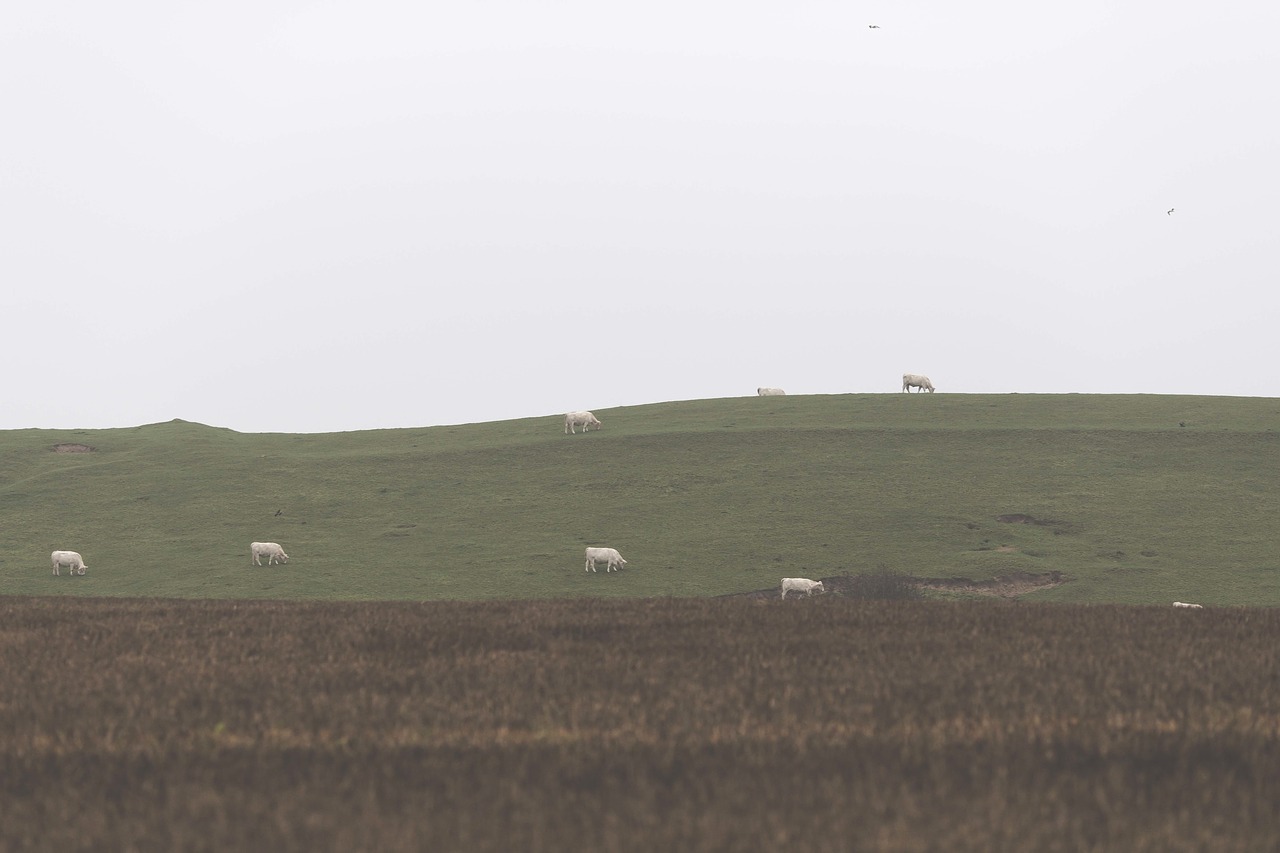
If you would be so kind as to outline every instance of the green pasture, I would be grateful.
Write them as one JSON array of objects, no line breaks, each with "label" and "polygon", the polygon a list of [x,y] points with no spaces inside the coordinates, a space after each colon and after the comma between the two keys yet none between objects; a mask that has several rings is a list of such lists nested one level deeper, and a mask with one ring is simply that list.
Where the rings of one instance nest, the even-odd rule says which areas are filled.
[{"label": "green pasture", "polygon": [[[1035,595],[1040,600],[1143,603],[1280,604],[1280,400],[1269,398],[1071,395],[966,395],[937,393],[727,398],[597,410],[603,430],[566,437],[560,415],[481,424],[327,434],[247,434],[181,421],[114,430],[27,430],[0,432],[0,594],[357,599],[473,599],[581,596],[714,595],[773,587],[781,576],[817,577],[888,570],[916,576],[986,578],[1016,572],[1065,571],[1071,582]],[[630,563],[622,573],[583,572],[585,545],[616,546]],[[84,577],[51,576],[48,553],[55,548],[79,550],[90,567]],[[254,567],[247,551],[251,540],[279,541],[292,558],[287,566]],[[60,442],[91,445],[89,453],[54,453]],[[1040,523],[998,522],[1015,513]]]}]

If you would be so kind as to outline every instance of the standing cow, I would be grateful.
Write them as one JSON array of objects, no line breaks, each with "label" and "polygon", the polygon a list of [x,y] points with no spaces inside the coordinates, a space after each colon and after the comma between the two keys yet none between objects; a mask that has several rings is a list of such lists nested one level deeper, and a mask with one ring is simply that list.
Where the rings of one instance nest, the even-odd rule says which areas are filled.
[{"label": "standing cow", "polygon": [[604,547],[586,547],[585,552],[586,562],[584,571],[589,570],[596,573],[596,561],[607,561],[606,574],[610,571],[619,571],[621,567],[626,565],[627,561],[623,559],[616,549]]},{"label": "standing cow", "polygon": [[87,568],[82,557],[78,552],[65,550],[56,550],[51,552],[52,574],[60,577],[60,567],[65,566],[69,568],[69,574],[85,575]]},{"label": "standing cow", "polygon": [[276,563],[287,563],[289,558],[280,545],[273,542],[252,542],[250,546],[252,563],[261,567],[260,557],[267,557],[269,566]]},{"label": "standing cow", "polygon": [[781,578],[781,598],[785,599],[788,592],[804,593],[807,598],[815,592],[821,594],[825,594],[825,588],[822,582],[804,578]]},{"label": "standing cow", "polygon": [[576,434],[576,428],[580,425],[583,429],[584,433],[593,427],[598,431],[601,427],[601,422],[589,411],[568,412],[565,416],[564,430],[565,434]]},{"label": "standing cow", "polygon": [[907,373],[902,376],[902,391],[908,393],[911,387],[917,388],[919,392],[927,391],[933,393],[935,389],[928,377],[923,375]]}]

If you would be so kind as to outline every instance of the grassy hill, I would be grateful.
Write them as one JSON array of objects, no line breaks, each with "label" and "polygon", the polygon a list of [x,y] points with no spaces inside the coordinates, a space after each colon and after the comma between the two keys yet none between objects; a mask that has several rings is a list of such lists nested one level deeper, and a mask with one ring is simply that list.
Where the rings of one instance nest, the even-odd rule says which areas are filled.
[{"label": "grassy hill", "polygon": [[[314,435],[246,434],[180,421],[116,430],[0,431],[0,593],[364,599],[479,599],[496,597],[710,595],[765,588],[790,575],[816,577],[884,570],[919,576],[985,578],[1018,571],[1067,573],[1071,582],[1035,595],[1042,600],[1145,603],[1190,600],[1208,604],[1280,604],[1280,399],[1176,396],[882,394],[732,398],[596,410],[605,428],[585,435],[564,436],[560,415],[472,425]],[[630,562],[621,574],[584,574],[581,553],[587,544],[616,546]],[[47,554],[55,548],[80,550],[91,568],[85,577],[51,577]],[[292,559],[286,567],[251,567],[247,544],[254,539],[280,541]],[[66,442],[91,446],[92,453],[53,452]],[[997,521],[1020,514],[1036,523]]]}]

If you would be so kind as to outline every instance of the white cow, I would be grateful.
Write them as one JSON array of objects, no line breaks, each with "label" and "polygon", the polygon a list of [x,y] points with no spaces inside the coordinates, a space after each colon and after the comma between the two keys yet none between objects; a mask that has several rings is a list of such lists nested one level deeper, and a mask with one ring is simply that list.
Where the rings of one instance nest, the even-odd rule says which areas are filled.
[{"label": "white cow", "polygon": [[261,566],[260,557],[268,557],[268,566],[278,562],[287,563],[289,558],[280,545],[273,542],[252,542],[250,546],[251,555],[253,564]]},{"label": "white cow", "polygon": [[825,594],[825,589],[822,582],[803,578],[781,578],[781,598],[785,599],[788,591],[802,592],[808,597],[816,591],[821,594]]},{"label": "white cow", "polygon": [[566,434],[576,434],[576,427],[582,426],[585,434],[593,425],[597,431],[601,428],[601,422],[589,411],[576,411],[565,414],[565,425],[564,430]]},{"label": "white cow", "polygon": [[903,383],[902,388],[903,392],[909,392],[910,387],[915,387],[921,392],[926,391],[933,393],[935,389],[928,377],[923,375],[907,373],[903,375],[902,380]]},{"label": "white cow", "polygon": [[759,387],[756,393],[760,396],[781,396],[785,395],[785,391],[779,388],[765,387]]},{"label": "white cow", "polygon": [[595,573],[597,561],[607,561],[606,572],[620,570],[620,567],[626,565],[626,561],[622,558],[616,549],[601,547],[589,547],[585,548],[586,566],[583,571],[589,570]]},{"label": "white cow", "polygon": [[52,574],[60,576],[60,567],[67,566],[71,575],[85,575],[87,568],[82,557],[78,552],[65,550],[56,550],[51,552]]},{"label": "white cow", "polygon": [[1172,607],[1180,608],[1203,609],[1202,605],[1198,604],[1179,602],[1174,602]]}]

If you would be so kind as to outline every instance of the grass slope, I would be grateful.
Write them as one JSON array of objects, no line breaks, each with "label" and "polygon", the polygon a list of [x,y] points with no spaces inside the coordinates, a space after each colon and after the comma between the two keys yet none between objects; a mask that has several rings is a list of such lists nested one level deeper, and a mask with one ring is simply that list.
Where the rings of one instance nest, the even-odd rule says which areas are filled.
[{"label": "grass slope", "polygon": [[[1280,603],[1280,435],[1280,400],[1168,396],[883,394],[730,398],[599,410],[603,431],[565,437],[559,415],[472,425],[314,435],[246,434],[179,421],[118,430],[0,432],[0,593],[272,598],[415,599],[576,596],[712,595],[772,587],[782,575],[818,577],[885,569],[915,575],[985,578],[1014,571],[1065,571],[1072,582],[1035,595],[1042,600],[1145,603],[1180,599],[1212,604]],[[630,564],[621,574],[584,574],[581,553],[588,543],[618,547]],[[286,567],[251,567],[246,546],[254,539],[280,541],[293,559]],[[47,554],[56,547],[82,551],[90,568],[85,577],[51,577]],[[1018,512],[1052,524],[1007,524],[996,518]],[[93,453],[53,453],[61,441],[91,445]]]}]

